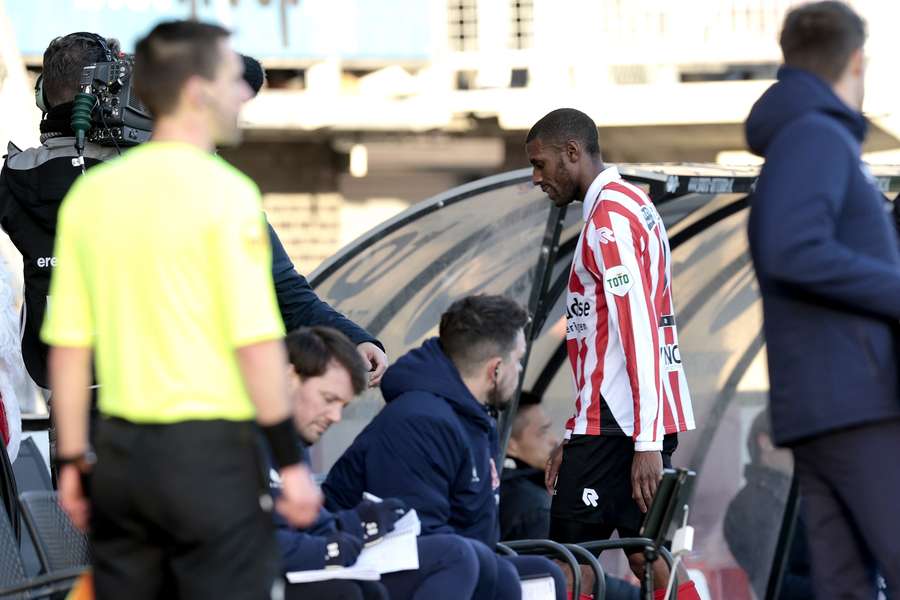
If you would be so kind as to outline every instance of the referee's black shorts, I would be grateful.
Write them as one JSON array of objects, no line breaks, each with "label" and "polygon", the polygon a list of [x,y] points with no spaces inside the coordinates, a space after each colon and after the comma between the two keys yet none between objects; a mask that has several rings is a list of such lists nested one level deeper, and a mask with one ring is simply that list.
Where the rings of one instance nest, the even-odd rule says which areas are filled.
[{"label": "referee's black shorts", "polygon": [[268,495],[256,425],[250,422],[194,421],[163,425],[133,424],[123,420],[104,418],[99,421],[95,438],[97,461],[90,486],[92,508],[91,531],[96,596],[98,600],[214,599],[269,600],[274,582],[280,578],[280,563],[271,515],[262,508]]},{"label": "referee's black shorts", "polygon": [[[617,530],[620,537],[637,537],[643,520],[643,515],[632,497],[631,472],[634,444],[631,437],[619,435],[574,435],[564,447],[563,456],[551,507],[550,539],[562,543],[577,543],[586,541],[607,539]],[[671,456],[677,447],[677,433],[664,436],[662,456],[664,468],[671,468]]]}]

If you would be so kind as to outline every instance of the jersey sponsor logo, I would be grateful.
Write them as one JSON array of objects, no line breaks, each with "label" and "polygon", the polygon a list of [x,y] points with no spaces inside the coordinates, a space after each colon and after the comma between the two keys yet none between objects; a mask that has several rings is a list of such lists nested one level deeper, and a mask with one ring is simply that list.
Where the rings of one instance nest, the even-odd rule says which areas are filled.
[{"label": "jersey sponsor logo", "polygon": [[661,360],[665,368],[670,371],[679,370],[682,366],[682,361],[679,346],[678,344],[666,344],[661,347]]},{"label": "jersey sponsor logo", "polygon": [[567,326],[567,338],[575,337],[576,335],[587,331],[588,326],[585,320],[591,316],[593,312],[593,308],[590,301],[582,295],[570,294],[567,300],[566,310]]},{"label": "jersey sponsor logo", "polygon": [[657,224],[657,219],[655,211],[650,207],[645,205],[641,207],[641,213],[644,219],[647,229],[652,231]]},{"label": "jersey sponsor logo", "polygon": [[38,268],[45,268],[56,267],[57,261],[55,255],[50,257],[40,257],[36,259],[36,264]]},{"label": "jersey sponsor logo", "polygon": [[623,297],[628,293],[633,286],[634,282],[634,278],[628,269],[623,265],[618,265],[608,269],[605,273],[604,280],[606,289],[611,293],[618,296]]},{"label": "jersey sponsor logo", "polygon": [[472,471],[472,476],[471,483],[480,483],[480,478],[477,471],[477,469],[473,464]]},{"label": "jersey sponsor logo", "polygon": [[597,231],[598,238],[601,244],[605,244],[614,243],[615,239],[614,232],[610,229],[606,227],[600,227]]},{"label": "jersey sponsor logo", "polygon": [[596,508],[598,505],[599,496],[595,489],[589,488],[584,488],[582,498],[583,503],[587,506],[590,506]]}]

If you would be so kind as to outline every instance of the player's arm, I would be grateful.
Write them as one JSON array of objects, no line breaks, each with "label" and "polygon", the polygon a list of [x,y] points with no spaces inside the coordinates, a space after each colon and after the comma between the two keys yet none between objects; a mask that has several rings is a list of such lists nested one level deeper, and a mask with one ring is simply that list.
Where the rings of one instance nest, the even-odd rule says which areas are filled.
[{"label": "player's arm", "polygon": [[[662,441],[664,433],[662,419],[662,392],[660,382],[659,327],[657,311],[653,305],[651,263],[646,256],[650,240],[644,225],[623,206],[601,199],[593,222],[589,225],[588,238],[596,263],[596,270],[601,279],[612,322],[617,324],[631,390],[634,409],[634,430],[635,454],[632,466],[633,497],[644,513],[649,507],[662,474]],[[603,228],[607,229],[606,235],[597,234]]]}]

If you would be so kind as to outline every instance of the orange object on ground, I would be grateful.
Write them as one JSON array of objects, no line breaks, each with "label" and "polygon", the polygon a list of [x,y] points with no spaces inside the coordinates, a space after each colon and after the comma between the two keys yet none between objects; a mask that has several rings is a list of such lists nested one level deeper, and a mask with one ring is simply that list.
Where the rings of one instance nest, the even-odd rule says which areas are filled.
[{"label": "orange object on ground", "polygon": [[91,572],[87,571],[78,578],[75,584],[66,597],[66,600],[94,600],[95,596],[94,592],[93,577]]}]

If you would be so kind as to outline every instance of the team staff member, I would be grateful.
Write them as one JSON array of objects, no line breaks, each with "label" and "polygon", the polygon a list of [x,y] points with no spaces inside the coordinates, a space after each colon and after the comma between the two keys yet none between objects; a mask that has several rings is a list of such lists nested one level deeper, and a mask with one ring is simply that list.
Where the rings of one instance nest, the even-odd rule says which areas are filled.
[{"label": "team staff member", "polygon": [[[295,425],[303,442],[308,445],[316,443],[328,428],[341,420],[343,408],[366,388],[366,369],[352,343],[339,332],[324,326],[293,331],[285,338],[291,364],[288,375]],[[387,497],[382,503],[364,500],[353,508],[335,512],[321,509],[318,520],[311,528],[297,529],[278,519],[277,537],[282,553],[283,568],[287,571],[321,569],[330,566],[350,566],[355,563],[363,547],[377,542],[394,528],[395,521],[405,512],[404,503]],[[459,600],[471,598],[478,575],[478,565],[474,549],[462,538],[448,533],[417,537],[419,569],[384,574],[380,582],[395,600]],[[365,598],[378,598],[373,589],[376,583],[326,581],[321,583],[290,585],[287,591],[287,600],[315,597],[322,600],[338,598],[348,584],[358,586]],[[271,476],[270,485],[277,493],[281,483]]]},{"label": "team staff member", "polygon": [[441,317],[438,337],[407,353],[388,369],[381,387],[387,405],[359,435],[331,469],[323,488],[329,506],[336,509],[352,508],[361,501],[365,492],[402,499],[421,518],[423,535],[452,533],[468,538],[479,559],[479,577],[473,598],[477,600],[520,600],[519,576],[548,575],[554,578],[557,599],[565,598],[565,581],[562,571],[546,558],[533,556],[499,557],[493,549],[499,540],[499,478],[495,460],[499,451],[496,421],[492,413],[505,408],[516,391],[525,347],[523,328],[527,321],[527,311],[514,301],[502,296],[477,295],[456,300]]},{"label": "team staff member", "polygon": [[[97,598],[265,598],[279,572],[271,517],[262,509],[271,505],[256,451],[254,415],[265,432],[280,471],[283,489],[277,508],[294,524],[310,524],[317,514],[320,497],[301,462],[286,392],[286,360],[270,271],[270,251],[260,210],[259,192],[250,180],[211,154],[216,144],[238,141],[237,114],[251,92],[241,76],[243,63],[228,45],[228,31],[213,25],[175,20],[159,25],[138,43],[135,58],[136,91],[157,120],[152,141],[80,177],[61,206],[57,244],[58,265],[51,283],[51,297],[66,299],[52,304],[42,334],[51,347],[50,364],[59,447],[61,505],[82,529],[90,518]],[[97,463],[91,475],[89,507],[81,477],[92,470],[87,452],[88,391],[93,356],[101,386],[96,441]],[[132,190],[124,202],[121,190]]]},{"label": "team staff member", "polygon": [[[645,193],[622,179],[616,168],[603,165],[595,122],[585,114],[573,109],[557,109],[539,120],[527,135],[526,151],[533,168],[533,183],[540,186],[558,208],[582,199],[585,224],[577,244],[569,279],[567,301],[567,347],[577,389],[575,415],[566,423],[565,442],[555,449],[546,467],[546,484],[555,494],[551,508],[550,538],[563,543],[608,538],[617,530],[620,537],[636,536],[656,490],[664,466],[671,466],[671,456],[677,444],[676,433],[695,428],[690,398],[679,354],[672,297],[669,243],[661,218]],[[656,562],[654,582],[657,590],[664,590],[669,573],[661,561]],[[641,550],[628,555],[632,571],[641,578],[644,561]]]},{"label": "team staff member", "polygon": [[775,444],[791,447],[809,539],[815,598],[875,598],[875,564],[886,579],[890,598],[900,597],[900,523],[895,502],[900,492],[900,473],[893,458],[900,454],[900,390],[898,386],[898,320],[900,316],[900,252],[883,196],[860,155],[868,126],[862,111],[865,86],[865,23],[846,3],[818,2],[798,6],[786,16],[780,42],[785,61],[776,81],[755,104],[745,124],[749,148],[766,159],[751,204],[748,226],[750,248],[762,298],[769,371],[772,430]]}]

